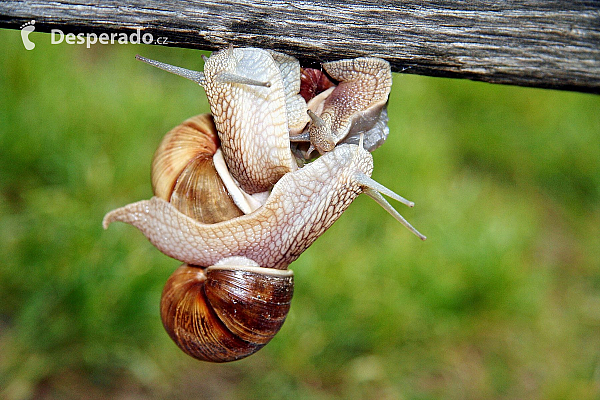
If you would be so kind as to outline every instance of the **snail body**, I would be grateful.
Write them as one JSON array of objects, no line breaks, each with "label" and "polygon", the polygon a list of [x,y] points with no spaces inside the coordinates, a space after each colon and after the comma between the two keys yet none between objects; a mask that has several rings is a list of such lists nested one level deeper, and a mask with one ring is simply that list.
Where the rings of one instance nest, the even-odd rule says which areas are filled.
[{"label": "snail body", "polygon": [[[354,199],[363,192],[380,200],[377,192],[382,192],[410,205],[406,200],[379,185],[370,178],[373,167],[372,157],[369,152],[355,145],[341,145],[304,167],[286,175],[277,182],[265,204],[252,213],[214,224],[202,224],[183,214],[169,203],[157,197],[131,204],[108,213],[102,222],[105,228],[114,221],[121,221],[135,226],[161,251],[171,257],[192,265],[211,265],[226,257],[237,256],[246,257],[267,268],[284,269],[292,262],[337,220]],[[387,203],[386,210],[392,213],[393,208]],[[409,229],[416,232],[409,224]]]},{"label": "snail body", "polygon": [[251,194],[267,191],[286,173],[294,171],[298,166],[291,151],[289,138],[290,126],[296,130],[307,124],[306,104],[299,94],[300,84],[299,63],[294,59],[283,54],[254,48],[230,48],[213,53],[206,61],[204,72],[192,71],[147,59],[139,58],[146,62],[171,72],[190,78],[198,83],[205,89],[221,142],[223,154],[230,172],[244,191]]},{"label": "snail body", "polygon": [[[236,49],[230,48],[213,54],[205,63],[205,88],[217,129],[221,133],[222,149],[230,171],[243,189],[249,193],[256,193],[268,190],[285,174],[296,169],[296,164],[289,145],[289,129],[283,78],[279,67],[269,52],[260,49],[244,48]],[[225,73],[267,83],[268,86],[251,85],[225,81],[221,78]]]},{"label": "snail body", "polygon": [[[420,238],[425,239],[384,199],[383,194],[409,206],[413,204],[370,178],[374,161],[364,143],[387,132],[385,100],[367,95],[370,101],[351,99],[355,108],[342,107],[343,97],[350,96],[357,84],[342,80],[337,84],[319,83],[320,91],[303,98],[299,63],[285,54],[255,49],[228,49],[214,53],[206,62],[203,74],[143,58],[148,63],[191,79],[205,88],[213,113],[192,117],[166,134],[153,159],[152,182],[155,196],[111,211],[104,217],[103,228],[116,220],[136,227],[163,253],[184,263],[168,280],[161,298],[161,319],[169,335],[184,352],[198,359],[217,362],[231,361],[248,356],[266,344],[283,325],[293,293],[293,274],[287,267],[336,221],[358,195],[366,193]],[[316,136],[308,133],[315,122],[309,124],[309,114],[337,116],[325,134],[329,134],[343,125],[346,133],[335,137],[335,144],[317,159],[299,168],[289,135],[297,139]],[[357,144],[349,144],[351,132],[359,132]],[[339,69],[354,64],[341,63]]]},{"label": "snail body", "polygon": [[321,154],[331,150],[348,136],[353,137],[354,143],[358,142],[359,134],[364,133],[369,147],[372,151],[384,142],[388,135],[386,108],[392,82],[391,70],[388,62],[379,58],[367,57],[360,58],[340,60],[323,64],[324,70],[339,83],[324,100],[319,113],[309,111],[312,122],[308,129],[308,134],[311,143]]}]

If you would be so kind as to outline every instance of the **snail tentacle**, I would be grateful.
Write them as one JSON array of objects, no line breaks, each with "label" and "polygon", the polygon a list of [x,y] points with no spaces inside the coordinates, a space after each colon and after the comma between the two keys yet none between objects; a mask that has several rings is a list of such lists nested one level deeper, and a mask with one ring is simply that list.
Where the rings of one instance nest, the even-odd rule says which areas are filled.
[{"label": "snail tentacle", "polygon": [[365,188],[364,193],[373,199],[383,208],[399,222],[406,227],[410,231],[422,240],[426,240],[426,237],[417,230],[400,214],[395,210],[379,192],[373,189],[369,188]]},{"label": "snail tentacle", "polygon": [[153,60],[136,54],[136,59],[158,68],[185,78],[197,83],[201,86],[204,87],[206,83],[205,78],[203,72],[191,70],[184,68],[167,64],[159,61]]},{"label": "snail tentacle", "polygon": [[216,74],[216,79],[220,82],[224,83],[237,84],[270,88],[272,84],[268,81],[262,81],[254,79],[249,78],[241,75],[228,72],[223,72],[217,75]]},{"label": "snail tentacle", "polygon": [[367,187],[385,195],[396,200],[405,205],[409,207],[414,207],[414,202],[408,200],[389,189],[366,175],[358,172],[355,176],[356,181],[362,185],[362,186]]}]

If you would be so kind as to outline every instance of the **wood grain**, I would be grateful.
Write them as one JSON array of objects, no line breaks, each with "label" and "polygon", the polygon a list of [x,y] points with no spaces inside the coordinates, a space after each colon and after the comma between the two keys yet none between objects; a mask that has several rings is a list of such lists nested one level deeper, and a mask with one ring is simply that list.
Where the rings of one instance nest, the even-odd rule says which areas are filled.
[{"label": "wood grain", "polygon": [[394,71],[436,76],[473,79],[489,82],[600,93],[600,2],[596,1],[427,1],[372,1],[360,0],[300,1],[228,0],[156,1],[67,1],[9,0],[0,2],[0,26],[16,29],[29,20],[36,19],[36,31],[48,32],[52,29],[78,33],[133,32],[137,29],[168,40],[165,45],[213,50],[229,45],[262,47],[276,49],[297,57],[306,64],[343,58],[371,55],[382,57],[391,62]]}]

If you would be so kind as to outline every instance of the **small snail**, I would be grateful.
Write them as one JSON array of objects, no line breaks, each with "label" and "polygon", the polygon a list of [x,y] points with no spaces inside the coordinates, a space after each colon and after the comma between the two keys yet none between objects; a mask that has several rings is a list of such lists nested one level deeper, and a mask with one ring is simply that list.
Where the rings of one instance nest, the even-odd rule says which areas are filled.
[{"label": "small snail", "polygon": [[[352,143],[357,144],[360,135],[364,134],[367,149],[371,151],[380,146],[385,140],[389,131],[387,127],[387,100],[390,92],[392,81],[391,70],[387,61],[377,58],[364,57],[348,60],[341,60],[322,64],[323,68],[331,77],[340,83],[336,86],[328,89],[314,99],[324,96],[315,106],[309,102],[308,113],[312,122],[303,136],[309,138],[311,145],[310,151],[315,148],[322,154],[333,149],[338,143]],[[324,85],[323,78],[312,72],[312,79],[317,81],[317,85]]]},{"label": "small snail", "polygon": [[[265,345],[280,329],[288,312],[293,291],[293,274],[287,267],[337,220],[354,199],[362,192],[370,196],[421,239],[425,239],[383,198],[383,194],[412,207],[413,204],[371,179],[373,160],[360,139],[359,145],[344,143],[342,138],[336,138],[336,145],[317,159],[299,168],[290,146],[290,132],[294,130],[305,136],[308,122],[306,100],[300,96],[300,70],[296,60],[286,55],[257,49],[230,49],[213,54],[206,62],[204,74],[148,60],[144,61],[199,82],[207,92],[213,115],[205,114],[191,118],[166,134],[153,159],[152,180],[155,197],[111,211],[103,219],[104,228],[114,221],[129,223],[139,229],[161,252],[185,263],[168,279],[161,300],[161,315],[165,329],[182,350],[198,359],[217,362],[237,360],[252,354]],[[261,129],[239,121],[249,112]],[[352,126],[353,118],[345,113],[342,119]],[[242,64],[256,69],[250,73],[238,67]],[[363,128],[361,139],[374,126]],[[343,79],[331,92],[344,84]],[[272,122],[274,115],[281,120]]]}]

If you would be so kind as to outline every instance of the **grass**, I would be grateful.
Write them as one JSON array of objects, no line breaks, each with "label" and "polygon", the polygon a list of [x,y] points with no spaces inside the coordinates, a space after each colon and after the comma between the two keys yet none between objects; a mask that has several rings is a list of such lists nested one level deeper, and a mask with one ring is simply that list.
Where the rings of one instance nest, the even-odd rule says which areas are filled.
[{"label": "grass", "polygon": [[199,51],[132,45],[101,46],[51,45],[48,34],[31,33],[36,49],[25,51],[18,31],[0,30],[0,221],[0,397],[10,399],[45,398],[268,398],[328,399],[341,398],[426,399],[600,399],[600,96],[395,74],[389,109],[391,135],[385,146],[375,152],[375,179],[417,203],[414,209],[396,206],[429,239],[422,243],[366,197],[360,196],[343,217],[292,265],[297,283],[291,312],[280,333],[260,353],[226,366],[198,362],[182,354],[163,331],[157,309],[162,286],[178,262],[161,254],[135,229],[120,223],[103,232],[100,223],[104,213],[116,207],[151,196],[149,173],[151,157],[163,133],[190,116],[209,110],[203,91],[192,83],[134,61],[135,53],[190,68],[202,68]]}]

